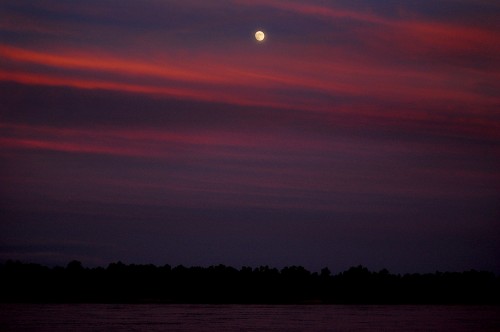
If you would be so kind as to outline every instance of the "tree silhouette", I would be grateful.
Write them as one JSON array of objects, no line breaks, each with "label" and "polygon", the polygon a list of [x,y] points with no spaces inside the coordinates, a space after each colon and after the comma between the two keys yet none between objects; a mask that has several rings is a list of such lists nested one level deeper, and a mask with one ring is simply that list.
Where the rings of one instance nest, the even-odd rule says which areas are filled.
[{"label": "tree silhouette", "polygon": [[0,266],[0,302],[78,302],[149,303],[153,302],[170,303],[327,303],[355,304],[363,303],[394,304],[398,303],[481,304],[500,304],[500,278],[490,272],[468,271],[461,273],[438,272],[431,274],[416,274],[394,275],[385,269],[373,273],[363,266],[350,267],[347,271],[334,275],[325,267],[318,273],[313,273],[300,266],[290,266],[279,270],[268,266],[235,268],[223,265],[205,267],[165,266],[125,264],[121,262],[111,263],[105,268],[84,268],[80,261],[71,261],[64,267],[50,268],[36,264],[8,261]]}]

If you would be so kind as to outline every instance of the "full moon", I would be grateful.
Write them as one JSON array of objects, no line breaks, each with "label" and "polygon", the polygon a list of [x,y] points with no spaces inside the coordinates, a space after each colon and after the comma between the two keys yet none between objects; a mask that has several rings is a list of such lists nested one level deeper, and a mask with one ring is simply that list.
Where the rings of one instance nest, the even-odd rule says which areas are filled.
[{"label": "full moon", "polygon": [[257,41],[263,41],[265,37],[265,36],[264,32],[260,31],[258,31],[255,33],[255,37]]}]

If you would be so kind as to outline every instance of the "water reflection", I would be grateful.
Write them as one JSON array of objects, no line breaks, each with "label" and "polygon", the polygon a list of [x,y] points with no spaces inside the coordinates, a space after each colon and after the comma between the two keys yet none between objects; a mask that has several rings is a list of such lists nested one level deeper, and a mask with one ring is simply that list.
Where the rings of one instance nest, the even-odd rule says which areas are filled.
[{"label": "water reflection", "polygon": [[166,331],[354,331],[500,331],[500,307],[490,306],[353,306],[327,305],[154,305],[74,304],[68,305],[56,304],[1,304],[0,309],[0,331]]}]

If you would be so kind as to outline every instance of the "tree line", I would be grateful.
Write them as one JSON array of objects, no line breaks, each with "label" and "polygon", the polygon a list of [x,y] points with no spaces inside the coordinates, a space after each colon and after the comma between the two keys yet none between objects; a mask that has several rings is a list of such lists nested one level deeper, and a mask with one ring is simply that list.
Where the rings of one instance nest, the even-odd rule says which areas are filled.
[{"label": "tree line", "polygon": [[490,272],[472,270],[464,272],[439,272],[423,274],[392,274],[385,269],[375,273],[362,266],[352,267],[343,272],[333,275],[327,267],[318,272],[311,272],[300,266],[289,266],[280,270],[266,266],[236,268],[223,265],[205,267],[165,266],[126,264],[119,262],[110,264],[106,267],[86,268],[78,261],[72,261],[65,267],[48,267],[37,264],[8,261],[0,265],[0,301],[5,303],[22,302],[65,303],[231,303],[254,304],[500,304],[500,277]]}]

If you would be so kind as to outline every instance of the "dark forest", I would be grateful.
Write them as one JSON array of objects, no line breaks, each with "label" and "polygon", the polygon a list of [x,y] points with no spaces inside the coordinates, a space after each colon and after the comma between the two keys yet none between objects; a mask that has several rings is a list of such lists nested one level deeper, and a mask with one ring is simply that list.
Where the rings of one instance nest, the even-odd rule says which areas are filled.
[{"label": "dark forest", "polygon": [[165,266],[125,264],[120,262],[110,264],[106,267],[86,268],[78,261],[72,261],[65,267],[48,267],[37,264],[8,261],[0,265],[1,294],[0,301],[5,303],[24,302],[51,303],[230,303],[253,304],[500,304],[500,278],[489,272],[471,270],[464,272],[438,272],[427,274],[392,274],[385,269],[378,272],[373,272],[362,266],[351,267],[347,271],[333,275],[327,267],[318,272],[311,272],[300,266],[292,266],[279,269],[262,266],[257,268],[245,267],[238,269],[223,265],[204,267]]}]

